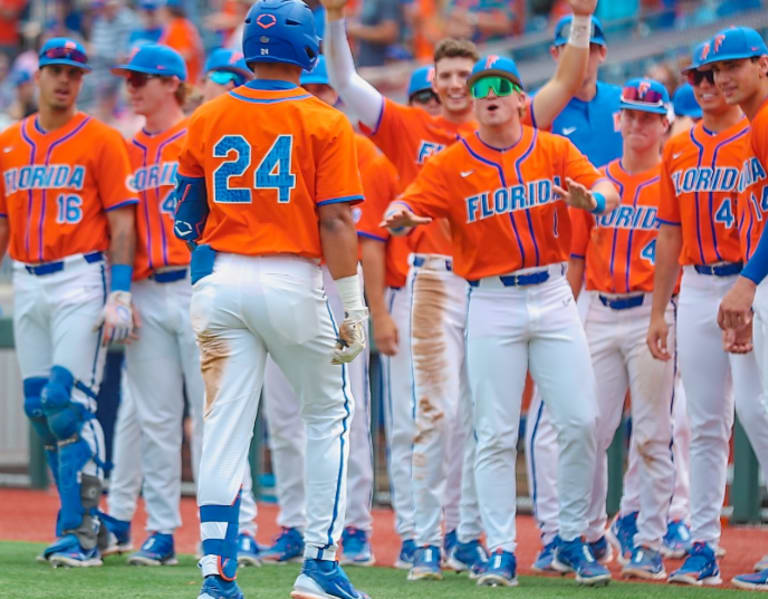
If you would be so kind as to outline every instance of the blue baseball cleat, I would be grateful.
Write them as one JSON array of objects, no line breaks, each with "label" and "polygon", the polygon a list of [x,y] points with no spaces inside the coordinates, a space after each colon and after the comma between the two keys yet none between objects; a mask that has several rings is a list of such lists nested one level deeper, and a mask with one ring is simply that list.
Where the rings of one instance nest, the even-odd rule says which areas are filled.
[{"label": "blue baseball cleat", "polygon": [[761,572],[764,570],[768,570],[768,554],[765,554],[759,561],[755,563],[754,568],[754,572]]},{"label": "blue baseball cleat", "polygon": [[464,543],[458,542],[453,548],[447,559],[447,567],[457,572],[468,571],[470,579],[476,579],[483,571],[489,556],[479,539]]},{"label": "blue baseball cleat", "polygon": [[696,542],[693,546],[688,556],[681,567],[673,572],[669,575],[668,582],[673,583],[681,583],[699,586],[704,585],[720,585],[722,581],[714,550],[706,543]]},{"label": "blue baseball cleat", "polygon": [[75,534],[67,534],[60,539],[45,551],[51,550],[47,558],[52,567],[88,567],[101,566],[102,562],[99,551],[97,547],[87,550],[83,548]]},{"label": "blue baseball cleat", "polygon": [[205,578],[197,599],[244,599],[244,595],[235,581],[226,581],[218,576],[211,575]]},{"label": "blue baseball cleat", "polygon": [[557,573],[558,571],[553,568],[552,564],[557,543],[555,539],[554,539],[542,548],[531,568],[534,571],[540,573]]},{"label": "blue baseball cleat", "polygon": [[408,570],[412,567],[414,560],[414,556],[416,549],[415,542],[411,539],[403,541],[399,555],[394,565],[394,568]]},{"label": "blue baseball cleat", "polygon": [[588,547],[578,536],[576,539],[567,542],[561,539],[558,540],[552,565],[554,569],[562,573],[574,572],[577,583],[590,586],[600,586],[607,585],[611,579],[611,574],[605,567],[596,561]]},{"label": "blue baseball cleat", "polygon": [[344,565],[370,566],[374,565],[375,561],[372,551],[367,532],[353,527],[348,527],[343,530],[341,542],[342,548],[340,563]]},{"label": "blue baseball cleat", "polygon": [[302,570],[295,582],[291,595],[292,599],[370,599],[368,595],[355,589],[342,568],[336,561],[305,559]]},{"label": "blue baseball cleat", "polygon": [[663,538],[663,543],[660,551],[664,557],[677,558],[682,558],[689,552],[692,546],[692,539],[690,530],[686,524],[680,520],[676,520],[668,523],[666,534]]},{"label": "blue baseball cleat", "polygon": [[763,571],[755,573],[739,575],[732,579],[732,584],[737,587],[745,590],[762,591],[768,591],[768,569],[764,569]]},{"label": "blue baseball cleat", "polygon": [[259,546],[251,534],[247,533],[239,533],[237,539],[237,560],[239,566],[254,566],[256,567],[261,565],[260,552]]},{"label": "blue baseball cleat", "polygon": [[626,565],[631,558],[634,545],[634,536],[637,532],[637,522],[638,512],[632,512],[621,518],[618,514],[606,533],[606,537],[617,552],[617,560],[622,565]]},{"label": "blue baseball cleat", "polygon": [[420,580],[442,580],[441,559],[441,554],[439,546],[432,546],[418,547],[415,552],[413,565],[408,574],[407,579],[411,581]]},{"label": "blue baseball cleat", "polygon": [[126,553],[132,550],[133,546],[131,540],[131,521],[121,520],[100,512],[98,516],[107,532],[106,548],[102,549],[102,555],[105,557],[110,555]]},{"label": "blue baseball cleat", "polygon": [[276,537],[273,545],[262,552],[261,557],[262,562],[277,563],[277,564],[296,563],[301,562],[303,558],[304,546],[303,534],[296,528],[283,528],[281,533]]},{"label": "blue baseball cleat", "polygon": [[458,542],[457,530],[453,529],[447,533],[444,537],[443,542],[443,559],[447,558],[451,553],[453,549]]},{"label": "blue baseball cleat", "polygon": [[638,578],[646,580],[663,580],[667,576],[662,559],[661,553],[646,547],[638,546],[634,549],[631,560],[622,568],[622,575],[627,578]]},{"label": "blue baseball cleat", "polygon": [[604,565],[610,563],[613,558],[613,551],[611,545],[607,542],[605,534],[596,541],[588,543],[588,547],[596,561]]},{"label": "blue baseball cleat", "polygon": [[153,566],[168,565],[177,565],[178,561],[175,555],[173,535],[155,532],[148,537],[139,550],[133,554],[128,558],[127,563],[131,565]]},{"label": "blue baseball cleat", "polygon": [[477,584],[483,586],[517,586],[518,582],[516,575],[516,559],[514,553],[505,551],[499,549],[490,556],[487,561],[483,570],[477,578]]}]

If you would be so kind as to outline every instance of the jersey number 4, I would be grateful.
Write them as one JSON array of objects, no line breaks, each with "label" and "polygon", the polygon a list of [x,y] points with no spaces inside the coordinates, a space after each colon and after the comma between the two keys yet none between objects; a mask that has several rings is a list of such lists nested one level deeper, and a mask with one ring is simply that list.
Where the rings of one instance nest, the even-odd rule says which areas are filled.
[{"label": "jersey number 4", "polygon": [[[214,193],[214,201],[220,203],[252,203],[251,188],[230,186],[230,178],[242,176],[250,166],[252,161],[252,147],[242,135],[228,135],[221,138],[213,147],[213,156],[217,158],[228,158],[217,167],[213,173]],[[291,192],[296,186],[296,177],[291,170],[293,135],[279,135],[254,170],[253,189],[277,189],[277,203],[289,203],[291,198]],[[229,157],[233,152],[235,157]]]},{"label": "jersey number 4", "polygon": [[733,213],[731,198],[726,197],[722,202],[715,214],[715,222],[723,224],[729,230],[733,225],[735,220],[734,211]]}]

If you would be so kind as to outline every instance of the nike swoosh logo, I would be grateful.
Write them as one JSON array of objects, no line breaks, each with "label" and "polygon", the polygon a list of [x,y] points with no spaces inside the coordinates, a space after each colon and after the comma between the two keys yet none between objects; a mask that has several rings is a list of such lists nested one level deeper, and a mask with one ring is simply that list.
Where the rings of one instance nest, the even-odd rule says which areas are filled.
[{"label": "nike swoosh logo", "polygon": [[3,150],[4,153],[8,153],[12,151],[13,149],[13,147],[5,147]]},{"label": "nike swoosh logo", "polygon": [[474,172],[473,168],[472,170],[464,171],[460,172],[461,177],[465,178],[472,174]]},{"label": "nike swoosh logo", "polygon": [[672,153],[672,159],[676,159],[680,157],[682,154],[682,152]]},{"label": "nike swoosh logo", "polygon": [[566,136],[570,136],[572,133],[576,131],[576,127],[568,127],[562,129],[562,134]]}]

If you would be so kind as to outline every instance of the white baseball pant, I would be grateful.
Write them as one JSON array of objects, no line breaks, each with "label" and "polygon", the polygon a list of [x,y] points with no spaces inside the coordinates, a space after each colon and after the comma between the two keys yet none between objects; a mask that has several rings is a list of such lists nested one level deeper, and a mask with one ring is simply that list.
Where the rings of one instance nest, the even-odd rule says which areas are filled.
[{"label": "white baseball pant", "polygon": [[[97,395],[102,381],[106,351],[101,345],[101,329],[94,330],[106,300],[108,281],[106,261],[87,262],[81,253],[63,258],[64,266],[60,271],[42,275],[29,273],[24,264],[16,262],[13,266],[13,287],[14,291],[13,320],[16,353],[22,378],[40,377],[47,379],[54,364],[66,368],[88,392],[74,386],[71,391],[70,401],[84,405],[93,417],[85,421],[79,436],[87,442],[92,453],[102,464],[105,457],[105,448],[102,428],[95,416]],[[98,477],[103,482],[104,471],[92,458],[79,472]]]},{"label": "white baseball pant", "polygon": [[397,353],[393,356],[380,355],[382,382],[382,397],[385,417],[384,421],[388,447],[388,466],[391,494],[391,501],[395,514],[395,530],[404,541],[415,537],[412,471],[413,441],[415,428],[411,363],[410,332],[410,289],[407,285],[401,288],[388,288],[386,292],[386,300],[389,312],[399,331],[399,344]]},{"label": "white baseball pant", "polygon": [[[247,462],[248,449],[258,408],[267,355],[271,356],[298,392],[306,433],[306,467],[307,525],[305,531],[305,557],[334,560],[346,506],[346,479],[349,445],[349,427],[354,408],[346,366],[331,365],[330,360],[336,341],[336,328],[324,293],[321,268],[309,260],[288,256],[249,256],[218,253],[212,273],[195,283],[190,312],[200,348],[202,370],[206,388],[202,450],[197,501],[207,519],[201,522],[201,535],[205,549],[207,540],[227,539],[225,551],[231,555],[233,541],[230,531],[233,522],[226,521],[239,492]],[[217,572],[218,556],[208,551],[201,563],[204,575]]]},{"label": "white baseball pant", "polygon": [[693,541],[718,545],[720,537],[720,514],[724,499],[730,438],[735,409],[760,462],[764,475],[768,475],[768,414],[762,403],[763,397],[756,355],[759,351],[744,355],[727,354],[722,348],[722,334],[717,325],[717,312],[720,301],[733,284],[736,276],[717,277],[698,273],[692,266],[685,266],[679,299],[678,318],[678,351],[680,368],[686,395],[691,438],[690,447],[691,529]]},{"label": "white baseball pant", "polygon": [[[651,294],[642,294],[642,305],[618,310],[605,305],[602,301],[626,301],[628,296],[606,296],[596,293],[592,298],[584,325],[595,375],[598,407],[596,424],[597,458],[588,515],[589,523],[585,537],[587,542],[594,542],[603,537],[606,526],[607,460],[606,452],[620,423],[627,391],[631,393],[632,444],[641,458],[638,462],[638,474],[643,483],[639,495],[640,506],[635,544],[659,551],[666,530],[668,509],[674,486],[675,471],[672,459],[672,408],[675,366],[674,359],[666,362],[654,359],[645,343],[651,312]],[[670,330],[670,346],[674,347],[674,307],[670,304],[665,314]]]},{"label": "white baseball pant", "polygon": [[753,306],[755,313],[753,328],[753,335],[754,351],[761,379],[761,385],[763,396],[763,403],[764,409],[768,411],[768,278],[757,287]]},{"label": "white baseball pant", "polygon": [[[142,325],[138,332],[139,339],[126,347],[121,396],[113,442],[114,452],[109,494],[107,500],[109,514],[117,519],[130,521],[133,517],[139,492],[142,488],[147,512],[147,530],[170,534],[181,524],[179,505],[181,486],[181,456],[183,401],[183,390],[187,394],[193,426],[193,435],[190,448],[193,476],[198,472],[204,391],[197,345],[189,318],[189,310],[192,288],[188,276],[177,281],[160,283],[151,278],[136,282],[132,286],[133,301],[140,313]],[[250,471],[246,470],[248,486],[244,485],[243,496],[252,499],[241,504],[242,531],[255,534],[255,504],[250,493]],[[252,513],[242,507],[245,503],[252,508]]]},{"label": "white baseball pant", "polygon": [[[472,465],[475,458],[471,414],[471,401],[466,376],[465,351],[465,334],[467,283],[451,271],[451,257],[413,253],[410,258],[411,266],[408,277],[411,294],[411,345],[413,369],[415,416],[415,431],[412,462],[415,539],[418,546],[442,546],[441,521],[445,509],[445,531],[456,529],[459,542],[468,542],[479,538],[483,532]],[[459,505],[458,521],[450,506]]]},{"label": "white baseball pant", "polygon": [[559,448],[558,473],[558,495],[560,499],[559,532],[566,542],[584,534],[595,461],[596,444],[594,430],[596,415],[595,382],[586,339],[571,291],[564,277],[565,264],[554,264],[543,268],[524,269],[511,274],[516,275],[548,270],[549,280],[536,285],[505,287],[499,277],[482,278],[469,292],[467,324],[467,368],[474,406],[474,425],[476,437],[476,478],[481,511],[489,550],[515,551],[516,545],[516,449],[522,395],[528,369],[538,387],[555,423]]},{"label": "white baseball pant", "polygon": [[[268,359],[265,373],[264,392],[265,407],[269,433],[272,464],[275,475],[276,493],[280,510],[277,521],[281,527],[296,527],[303,530],[306,522],[305,496],[303,480],[305,439],[297,395],[286,377],[273,361]],[[344,525],[371,533],[373,521],[371,514],[373,487],[373,451],[370,427],[370,389],[368,373],[369,352],[365,351],[348,365],[351,389],[356,401],[356,410],[350,426],[350,450],[347,480],[347,507]],[[340,323],[344,317],[344,309],[335,284],[327,267],[323,267],[323,283],[334,319]]]}]

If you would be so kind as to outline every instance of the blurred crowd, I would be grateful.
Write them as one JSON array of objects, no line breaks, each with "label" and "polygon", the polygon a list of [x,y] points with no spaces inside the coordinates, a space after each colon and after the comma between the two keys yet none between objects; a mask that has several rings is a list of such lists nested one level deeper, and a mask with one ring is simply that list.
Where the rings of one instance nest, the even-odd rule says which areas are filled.
[{"label": "blurred crowd", "polygon": [[[35,111],[34,74],[37,67],[37,51],[45,40],[54,36],[74,37],[85,44],[94,71],[84,82],[79,106],[129,135],[139,126],[126,108],[119,79],[110,75],[109,68],[125,59],[135,47],[145,42],[161,42],[179,51],[186,60],[191,82],[199,82],[206,53],[219,46],[239,50],[244,17],[252,0],[0,0],[0,128]],[[349,4],[348,31],[360,67],[377,67],[401,60],[430,62],[435,42],[446,36],[471,39],[478,43],[493,42],[532,32],[545,31],[568,10],[566,0],[354,0]],[[627,28],[637,29],[637,18],[643,14],[645,26],[652,28],[683,27],[716,20],[731,13],[761,6],[762,0],[623,0],[599,2],[596,15],[604,22],[626,23]],[[677,83],[677,65],[668,65],[667,72],[653,74],[674,90]],[[318,30],[322,32],[324,21],[323,9],[318,0],[305,0],[316,15]]]}]

